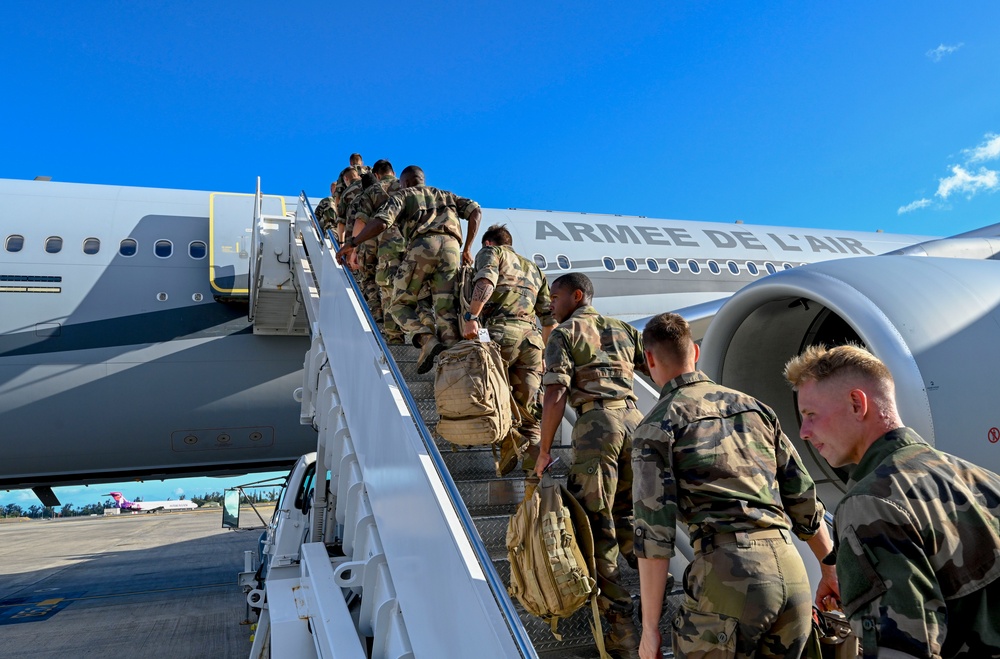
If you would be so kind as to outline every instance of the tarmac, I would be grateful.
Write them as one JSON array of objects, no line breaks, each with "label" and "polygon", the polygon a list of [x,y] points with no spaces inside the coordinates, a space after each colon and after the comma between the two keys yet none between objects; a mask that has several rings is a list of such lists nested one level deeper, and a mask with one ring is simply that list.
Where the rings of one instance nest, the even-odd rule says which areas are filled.
[{"label": "tarmac", "polygon": [[[237,574],[244,569],[244,551],[256,550],[262,523],[248,508],[241,513],[241,527],[257,526],[252,530],[221,529],[221,508],[196,511],[100,517],[82,517],[0,524],[0,657],[15,659],[98,657],[102,659],[149,657],[232,659],[249,657],[251,633],[243,591],[237,584]],[[261,512],[268,520],[270,509]]]}]

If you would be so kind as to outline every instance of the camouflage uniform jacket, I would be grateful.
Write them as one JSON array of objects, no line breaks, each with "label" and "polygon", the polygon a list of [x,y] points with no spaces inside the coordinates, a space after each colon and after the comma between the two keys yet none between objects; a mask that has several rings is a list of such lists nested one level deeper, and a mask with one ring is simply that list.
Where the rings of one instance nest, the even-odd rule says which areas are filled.
[{"label": "camouflage uniform jacket", "polygon": [[712,534],[773,528],[790,529],[803,540],[817,533],[826,510],[816,495],[816,487],[790,440],[782,431],[774,411],[752,397],[712,382],[704,373],[697,371],[680,375],[663,386],[659,400],[634,433],[632,449],[636,555],[648,558],[672,558],[678,518],[686,523],[692,540]]},{"label": "camouflage uniform jacket", "polygon": [[872,444],[852,472],[847,493],[836,510],[834,527],[837,541],[837,571],[844,608],[863,644],[896,649],[918,657],[952,656],[946,645],[953,647],[967,641],[948,634],[949,624],[965,628],[967,637],[1000,633],[996,610],[962,617],[953,610],[962,598],[972,597],[1000,576],[1000,476],[954,456],[935,450],[910,428],[894,429]]},{"label": "camouflage uniform jacket", "polygon": [[356,180],[346,187],[341,195],[337,210],[337,224],[346,224],[349,209],[356,196],[362,192],[362,185],[360,180]]},{"label": "camouflage uniform jacket", "polygon": [[317,205],[315,211],[315,216],[317,220],[324,229],[334,226],[336,219],[336,210],[333,203],[334,197],[325,197]]},{"label": "camouflage uniform jacket", "polygon": [[348,235],[352,234],[355,221],[359,219],[367,225],[388,199],[391,194],[401,189],[399,181],[395,176],[385,176],[377,185],[373,185],[359,194],[355,199],[352,206],[353,212],[349,214],[347,227]]},{"label": "camouflage uniform jacket", "polygon": [[569,318],[553,330],[546,345],[545,360],[546,368],[541,385],[559,384],[569,389],[568,403],[576,409],[587,402],[598,400],[636,400],[633,390],[633,375],[636,368],[647,372],[640,333],[633,327],[619,320],[600,315],[593,307],[586,305],[575,310]]},{"label": "camouflage uniform jacket", "polygon": [[403,188],[392,194],[375,217],[391,225],[398,222],[400,231],[408,244],[416,235],[439,233],[450,235],[462,242],[463,234],[459,218],[468,220],[474,212],[480,208],[479,204],[470,199],[459,197],[453,193],[422,185],[408,188]]},{"label": "camouflage uniform jacket", "polygon": [[510,320],[520,320],[532,323],[538,318],[543,326],[555,325],[556,321],[551,314],[551,301],[548,283],[536,264],[518,254],[509,246],[485,246],[476,254],[474,282],[484,278],[496,287],[481,314],[485,325]]}]

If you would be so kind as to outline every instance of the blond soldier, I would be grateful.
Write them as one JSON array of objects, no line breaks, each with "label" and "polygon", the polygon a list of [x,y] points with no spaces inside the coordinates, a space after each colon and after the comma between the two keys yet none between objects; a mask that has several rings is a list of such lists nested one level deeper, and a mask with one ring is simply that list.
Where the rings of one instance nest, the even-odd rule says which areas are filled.
[{"label": "blond soldier", "polygon": [[828,349],[814,345],[786,365],[785,376],[798,392],[802,439],[808,440],[832,467],[852,466],[847,492],[835,511],[836,563],[843,609],[862,644],[864,657],[914,657],[922,659],[983,658],[1000,656],[1000,476],[928,445],[914,430],[904,427],[896,406],[894,381],[887,367],[872,354],[856,346],[846,345]]},{"label": "blond soldier", "polygon": [[[696,369],[700,349],[692,340],[687,322],[677,314],[663,313],[649,320],[643,332],[643,345],[651,377],[661,389],[660,399],[634,433],[632,450],[635,550],[639,562],[643,625],[640,657],[660,658],[659,620],[678,521],[686,522],[696,556],[684,576],[686,596],[673,624],[673,649],[677,657],[800,657],[811,626],[811,592],[804,564],[792,541],[792,533],[807,541],[819,560],[827,557],[833,545],[822,519],[826,510],[817,498],[815,485],[788,438],[782,432],[774,412],[750,396],[716,384]],[[818,599],[837,590],[834,570],[826,565]]]}]

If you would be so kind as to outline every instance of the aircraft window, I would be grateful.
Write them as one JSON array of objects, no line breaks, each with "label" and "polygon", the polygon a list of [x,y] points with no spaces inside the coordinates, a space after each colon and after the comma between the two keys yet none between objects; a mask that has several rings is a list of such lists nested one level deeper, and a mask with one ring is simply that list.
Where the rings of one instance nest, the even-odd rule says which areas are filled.
[{"label": "aircraft window", "polygon": [[666,263],[668,268],[672,273],[676,274],[680,273],[680,266],[678,262],[674,259],[668,259]]},{"label": "aircraft window", "polygon": [[133,257],[137,252],[137,241],[130,238],[121,240],[119,251],[120,255],[127,257]]},{"label": "aircraft window", "polygon": [[739,265],[735,262],[731,260],[727,262],[727,266],[730,272],[734,275],[739,275],[740,271]]},{"label": "aircraft window", "polygon": [[61,251],[63,244],[63,239],[60,237],[54,236],[46,239],[45,246],[45,251],[48,253],[57,253]]},{"label": "aircraft window", "polygon": [[776,271],[776,270],[775,266],[770,262],[765,262],[765,266],[768,273],[773,275]]},{"label": "aircraft window", "polygon": [[100,248],[100,240],[96,238],[86,238],[83,245],[83,250],[85,254],[91,255],[99,253]]},{"label": "aircraft window", "polygon": [[533,259],[535,263],[541,270],[545,270],[547,267],[547,259],[542,255],[537,253],[533,255]]},{"label": "aircraft window", "polygon": [[627,269],[631,272],[638,272],[638,266],[634,258],[626,258],[624,261]]},{"label": "aircraft window", "polygon": [[23,249],[24,239],[22,235],[11,235],[7,237],[5,245],[6,251],[11,252],[18,252]]},{"label": "aircraft window", "polygon": [[164,258],[170,257],[172,254],[172,243],[168,240],[158,240],[154,245],[154,252],[157,257]]},{"label": "aircraft window", "polygon": [[616,271],[616,263],[612,258],[608,257],[603,257],[603,264],[606,270],[611,271]]},{"label": "aircraft window", "polygon": [[189,255],[195,259],[203,259],[207,254],[207,247],[205,243],[201,241],[195,241],[189,244]]},{"label": "aircraft window", "polygon": [[688,269],[694,274],[700,274],[700,265],[694,260],[692,259],[687,261]]},{"label": "aircraft window", "polygon": [[785,270],[789,270],[793,268],[793,265],[787,262],[782,264],[782,268]]},{"label": "aircraft window", "polygon": [[560,269],[567,270],[571,268],[571,261],[567,256],[563,255],[557,255],[557,264]]},{"label": "aircraft window", "polygon": [[746,265],[748,271],[751,275],[755,276],[759,274],[759,270],[757,266],[754,262],[748,261]]},{"label": "aircraft window", "polygon": [[646,265],[650,272],[658,272],[660,268],[658,264],[655,259],[651,258],[646,258]]},{"label": "aircraft window", "polygon": [[709,269],[713,274],[717,275],[721,273],[721,269],[717,262],[713,260],[709,260],[707,264]]}]

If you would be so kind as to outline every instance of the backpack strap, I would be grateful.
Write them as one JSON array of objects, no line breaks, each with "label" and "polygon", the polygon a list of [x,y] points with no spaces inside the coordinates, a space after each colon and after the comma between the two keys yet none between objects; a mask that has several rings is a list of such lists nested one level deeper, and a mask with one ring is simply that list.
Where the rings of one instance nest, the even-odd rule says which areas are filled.
[{"label": "backpack strap", "polygon": [[595,587],[594,591],[591,597],[591,610],[593,619],[590,624],[591,630],[596,644],[599,651],[599,655],[601,659],[610,659],[610,656],[606,652],[603,633],[603,629],[601,625],[597,599],[599,593],[599,589]]}]

